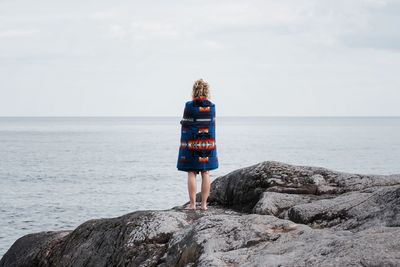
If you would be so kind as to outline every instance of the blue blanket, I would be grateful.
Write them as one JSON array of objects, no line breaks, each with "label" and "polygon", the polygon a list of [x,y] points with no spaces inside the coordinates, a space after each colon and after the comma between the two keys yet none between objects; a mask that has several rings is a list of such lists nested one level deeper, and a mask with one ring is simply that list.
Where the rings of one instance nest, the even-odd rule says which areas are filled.
[{"label": "blue blanket", "polygon": [[193,171],[197,173],[200,171],[218,169],[218,163],[215,134],[215,104],[206,98],[202,97],[198,97],[186,102],[182,120],[180,121],[181,127],[181,135],[178,159],[177,164],[177,169],[183,171]]}]

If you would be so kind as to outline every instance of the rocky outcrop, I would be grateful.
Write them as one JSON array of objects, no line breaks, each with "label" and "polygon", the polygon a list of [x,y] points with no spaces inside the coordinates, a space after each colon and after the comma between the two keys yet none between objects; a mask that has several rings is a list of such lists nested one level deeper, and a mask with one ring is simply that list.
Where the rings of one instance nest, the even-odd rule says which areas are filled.
[{"label": "rocky outcrop", "polygon": [[[0,261],[0,266],[400,266],[400,175],[364,175],[336,172],[322,168],[290,165],[277,162],[267,161],[232,172],[213,181],[209,198],[209,211],[191,211],[182,209],[189,203],[166,210],[141,210],[118,217],[89,220],[72,231],[44,232],[26,235],[17,240]],[[200,192],[196,197],[200,202]]]}]

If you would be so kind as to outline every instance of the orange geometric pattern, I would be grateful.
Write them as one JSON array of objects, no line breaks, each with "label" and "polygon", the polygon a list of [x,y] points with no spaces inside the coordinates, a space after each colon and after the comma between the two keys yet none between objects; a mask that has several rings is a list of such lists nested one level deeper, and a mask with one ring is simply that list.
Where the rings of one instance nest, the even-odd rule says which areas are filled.
[{"label": "orange geometric pattern", "polygon": [[207,128],[199,128],[198,133],[208,133],[209,131],[209,129]]},{"label": "orange geometric pattern", "polygon": [[199,162],[204,163],[208,162],[209,158],[210,157],[199,157],[198,161],[199,159]]},{"label": "orange geometric pattern", "polygon": [[202,112],[210,112],[210,107],[209,106],[207,107],[199,107],[199,111]]}]

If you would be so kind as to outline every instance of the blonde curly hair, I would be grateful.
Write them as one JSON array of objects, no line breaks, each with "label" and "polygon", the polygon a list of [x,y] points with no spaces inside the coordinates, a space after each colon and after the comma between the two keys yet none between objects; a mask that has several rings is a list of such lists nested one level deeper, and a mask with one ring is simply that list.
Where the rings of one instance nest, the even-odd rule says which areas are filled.
[{"label": "blonde curly hair", "polygon": [[210,96],[209,85],[205,80],[201,79],[194,81],[194,83],[192,93],[192,98],[204,97],[209,98]]}]

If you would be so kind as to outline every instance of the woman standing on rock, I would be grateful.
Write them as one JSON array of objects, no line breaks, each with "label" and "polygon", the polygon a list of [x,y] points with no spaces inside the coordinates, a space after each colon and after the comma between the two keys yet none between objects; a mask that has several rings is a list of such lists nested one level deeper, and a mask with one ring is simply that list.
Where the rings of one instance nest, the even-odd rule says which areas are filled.
[{"label": "woman standing on rock", "polygon": [[218,162],[215,135],[215,104],[209,100],[209,84],[201,78],[194,83],[192,91],[192,101],[186,101],[182,120],[180,121],[181,127],[181,135],[178,159],[177,164],[177,169],[188,173],[188,190],[190,202],[186,209],[196,210],[196,176],[200,171],[202,176],[201,193],[201,210],[207,210],[207,200],[210,189],[210,185],[209,170],[213,170],[218,168]]}]

